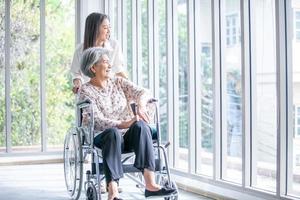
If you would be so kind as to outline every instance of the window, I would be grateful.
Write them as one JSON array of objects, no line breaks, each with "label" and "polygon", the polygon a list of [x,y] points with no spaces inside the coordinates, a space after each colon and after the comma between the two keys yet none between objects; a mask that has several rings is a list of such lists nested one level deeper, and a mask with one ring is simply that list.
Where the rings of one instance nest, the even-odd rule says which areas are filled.
[{"label": "window", "polygon": [[227,46],[232,46],[237,44],[240,43],[240,22],[239,15],[237,14],[226,15],[226,42]]},{"label": "window", "polygon": [[300,10],[296,10],[295,13],[295,21],[294,19],[295,23],[295,36],[297,41],[300,41]]},{"label": "window", "polygon": [[[65,134],[74,121],[74,96],[71,92],[71,82],[69,75],[70,64],[73,54],[75,46],[75,1],[71,0],[63,0],[43,1],[30,0],[26,1],[1,1],[0,6],[0,47],[1,51],[0,64],[0,147],[8,146],[8,149],[1,148],[1,151],[24,152],[33,152],[57,150],[61,152]],[[11,59],[8,68],[10,76],[5,77],[10,80],[10,85],[5,85],[4,78],[4,61],[7,57]],[[7,55],[3,54],[4,50],[3,44],[4,39],[10,39],[10,48]],[[10,100],[10,108],[5,110],[4,105],[5,100]],[[10,25],[10,29],[5,29],[4,25],[5,19]],[[4,7],[10,10],[10,16],[5,15]],[[5,111],[11,118],[7,120],[3,119]],[[4,95],[4,88],[8,88],[9,94]],[[9,34],[11,38],[4,38],[5,33]],[[7,144],[5,144],[5,138],[11,138]],[[12,132],[6,132],[4,126]],[[45,21],[46,24],[40,23]]]},{"label": "window", "polygon": [[[221,34],[221,40],[226,40],[227,44],[221,48],[222,54],[224,57],[224,63],[222,63],[222,86],[221,90],[222,100],[222,123],[222,145],[222,179],[241,184],[242,182],[242,172],[241,170],[242,162],[242,95],[241,80],[242,76],[241,55],[241,48],[239,36],[240,12],[240,1],[236,0],[227,0],[225,1],[221,1],[223,10],[221,10],[222,14],[225,18],[222,22],[221,26],[221,30],[227,30]],[[235,44],[235,48],[231,47]]]},{"label": "window", "polygon": [[250,12],[252,33],[251,31],[251,68],[252,80],[251,84],[252,106],[251,120],[252,154],[252,187],[263,189],[263,190],[276,191],[276,154],[277,149],[276,145],[277,139],[277,111],[278,105],[276,100],[277,92],[276,88],[278,83],[276,77],[277,70],[276,67],[276,43],[275,8],[275,0],[254,0],[252,3],[252,8]]}]

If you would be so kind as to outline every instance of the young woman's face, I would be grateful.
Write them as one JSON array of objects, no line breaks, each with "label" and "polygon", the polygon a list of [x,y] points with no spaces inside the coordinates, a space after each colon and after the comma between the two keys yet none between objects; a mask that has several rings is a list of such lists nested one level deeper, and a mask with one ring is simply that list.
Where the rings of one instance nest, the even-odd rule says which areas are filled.
[{"label": "young woman's face", "polygon": [[110,35],[110,29],[111,29],[109,20],[106,17],[106,20],[105,18],[99,28],[100,29],[99,31],[98,40],[101,42],[103,42],[109,39]]}]

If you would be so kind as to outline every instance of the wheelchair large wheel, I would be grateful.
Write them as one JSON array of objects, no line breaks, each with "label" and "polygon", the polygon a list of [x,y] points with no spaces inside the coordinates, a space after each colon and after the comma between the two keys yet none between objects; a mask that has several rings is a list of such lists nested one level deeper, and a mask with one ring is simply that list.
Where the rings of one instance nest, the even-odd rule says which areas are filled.
[{"label": "wheelchair large wheel", "polygon": [[76,128],[72,128],[68,133],[65,138],[64,145],[64,169],[65,183],[69,194],[72,199],[77,200],[79,199],[82,187],[83,177],[83,159],[81,141],[80,133]]}]

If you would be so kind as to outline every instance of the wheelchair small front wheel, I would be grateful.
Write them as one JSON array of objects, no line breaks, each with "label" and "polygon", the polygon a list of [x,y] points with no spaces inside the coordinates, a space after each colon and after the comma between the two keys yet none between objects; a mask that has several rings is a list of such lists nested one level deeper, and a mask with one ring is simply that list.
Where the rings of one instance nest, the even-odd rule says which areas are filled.
[{"label": "wheelchair small front wheel", "polygon": [[164,198],[164,200],[178,200],[178,195],[175,196],[167,197]]},{"label": "wheelchair small front wheel", "polygon": [[86,200],[98,200],[97,191],[94,185],[95,184],[89,184],[86,191]]},{"label": "wheelchair small front wheel", "polygon": [[178,198],[179,193],[177,185],[174,181],[171,181],[170,184],[167,180],[163,185],[166,187],[176,189],[176,193],[175,193],[168,197],[165,197],[164,200],[177,200]]},{"label": "wheelchair small front wheel", "polygon": [[68,193],[73,200],[77,200],[79,199],[82,187],[83,177],[83,159],[81,141],[80,133],[76,128],[72,128],[67,134],[65,138],[64,145],[64,172],[65,182],[67,189]]}]

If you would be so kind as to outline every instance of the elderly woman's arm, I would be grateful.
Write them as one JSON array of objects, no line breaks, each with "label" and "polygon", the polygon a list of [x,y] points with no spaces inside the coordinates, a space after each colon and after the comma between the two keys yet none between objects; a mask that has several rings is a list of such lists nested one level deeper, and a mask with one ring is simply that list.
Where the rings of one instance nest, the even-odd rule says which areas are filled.
[{"label": "elderly woman's arm", "polygon": [[[114,120],[103,116],[102,112],[98,109],[97,104],[94,97],[87,88],[83,87],[80,91],[79,94],[79,98],[81,101],[87,99],[91,100],[92,109],[93,107],[94,121],[94,129],[100,131],[104,130],[108,128],[112,128],[114,127],[122,129],[130,127],[132,123],[136,121],[136,119],[134,118],[128,121],[124,121]],[[91,111],[92,113],[91,106],[87,108],[83,109],[82,115],[84,125],[85,123],[86,126],[90,119],[89,118]]]},{"label": "elderly woman's arm", "polygon": [[138,105],[138,117],[142,118],[144,121],[149,123],[149,117],[146,110],[147,110],[146,107],[147,104],[149,99],[151,98],[150,93],[149,91],[141,87],[136,86],[136,85],[128,80],[119,78],[119,83],[120,83],[128,102],[136,102]]},{"label": "elderly woman's arm", "polygon": [[[92,103],[94,112],[94,129],[100,131],[102,131],[109,128],[114,128],[125,129],[130,127],[136,120],[136,118],[130,119],[132,120],[124,121],[112,120],[112,119],[104,117],[95,107],[95,105],[96,104]],[[83,111],[82,116],[83,114],[83,122],[87,123],[89,119],[89,114],[92,111],[87,108],[86,107]]]},{"label": "elderly woman's arm", "polygon": [[118,78],[118,81],[122,88],[126,97],[129,102],[133,102],[131,101],[138,103],[139,106],[146,106],[146,105],[148,101],[151,97],[150,92],[144,88],[140,87],[136,85],[130,81],[126,79],[120,78]]}]

